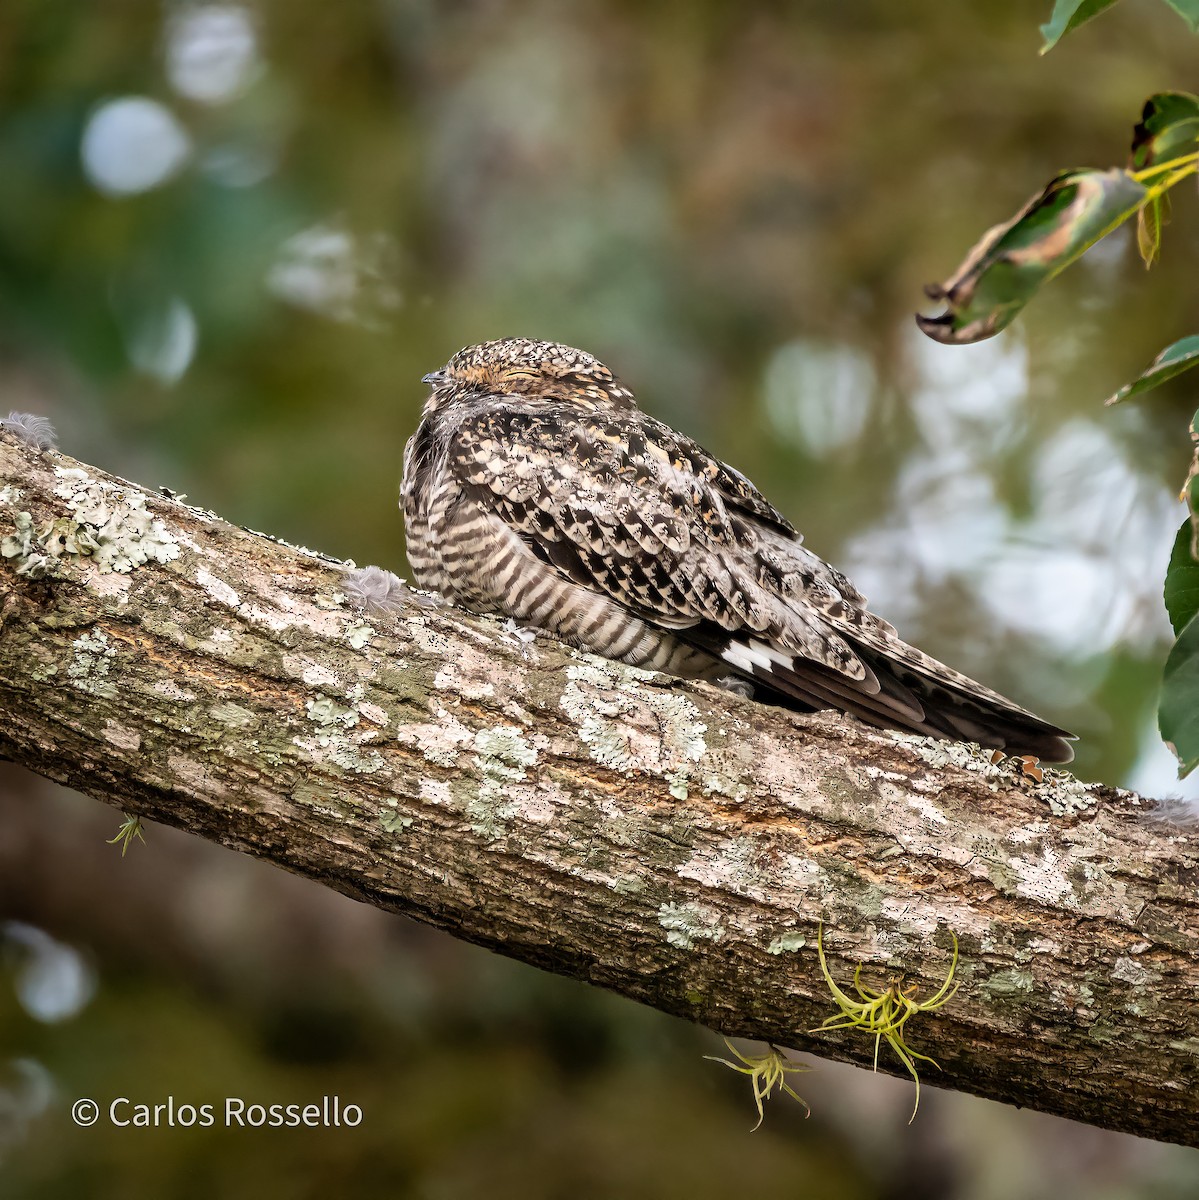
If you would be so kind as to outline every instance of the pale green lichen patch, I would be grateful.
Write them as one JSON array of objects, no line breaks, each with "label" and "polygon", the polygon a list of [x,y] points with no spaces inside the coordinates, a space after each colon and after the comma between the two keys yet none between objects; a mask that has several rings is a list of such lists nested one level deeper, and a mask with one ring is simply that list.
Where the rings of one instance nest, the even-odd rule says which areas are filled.
[{"label": "pale green lichen patch", "polygon": [[1003,783],[1017,783],[1028,788],[1039,799],[1046,803],[1053,815],[1059,818],[1073,816],[1093,810],[1099,802],[1095,786],[1082,783],[1069,773],[1043,767],[1043,779],[1036,783],[1032,777],[1016,774],[1020,764],[1008,759],[992,762],[992,752],[971,743],[948,742],[914,735],[890,732],[888,736],[909,749],[931,767],[940,768],[951,765],[988,779],[993,791]]},{"label": "pale green lichen patch", "polygon": [[327,727],[328,732],[322,732],[311,737],[293,737],[292,743],[307,753],[314,761],[331,763],[345,770],[358,774],[370,774],[383,769],[386,764],[380,753],[369,746],[361,746],[345,731],[335,725]]},{"label": "pale green lichen patch", "polygon": [[1017,969],[1006,969],[994,973],[978,984],[978,988],[991,1000],[1000,1000],[1033,992],[1034,980],[1030,972]]},{"label": "pale green lichen patch", "polygon": [[637,759],[631,748],[629,734],[617,719],[620,709],[615,705],[608,706],[602,701],[593,699],[589,708],[580,698],[582,694],[571,683],[563,693],[562,702],[564,708],[576,723],[580,738],[587,746],[591,758],[602,766],[617,771],[630,771],[637,765]]},{"label": "pale green lichen patch", "polygon": [[[614,719],[629,711],[630,704],[626,695],[622,694],[615,666],[600,665],[600,661],[581,656],[583,661],[569,665],[566,673],[569,681],[560,698],[561,706],[576,724],[584,741],[590,744],[596,741],[596,736],[610,725]],[[624,668],[630,681],[652,678],[651,674],[635,668]],[[612,693],[611,697],[593,695],[588,689],[598,689]],[[625,753],[631,761],[626,741]]]},{"label": "pale green lichen patch", "polygon": [[38,532],[34,526],[32,514],[26,511],[16,513],[14,520],[15,533],[5,536],[0,542],[0,557],[17,560],[17,574],[37,579],[52,573],[56,563],[47,555],[40,552],[41,545]]},{"label": "pale green lichen patch", "polygon": [[[734,775],[724,773],[719,770],[705,775],[702,781],[702,791],[704,795],[721,795],[740,803],[751,793],[748,785],[736,779]],[[719,766],[722,754],[709,751],[709,761],[714,760]]]},{"label": "pale green lichen patch", "polygon": [[398,800],[392,796],[386,800],[384,806],[379,811],[379,823],[386,832],[400,834],[414,823],[414,817],[402,815],[398,812]]},{"label": "pale green lichen patch", "polygon": [[322,730],[313,737],[294,737],[292,743],[304,750],[316,760],[328,762],[358,774],[373,773],[384,768],[386,764],[380,753],[364,743],[378,735],[373,729],[352,737],[349,732],[359,724],[360,716],[356,703],[346,707],[327,696],[318,694],[317,698],[306,702],[307,718]]},{"label": "pale green lichen patch", "polygon": [[177,559],[180,547],[163,522],[146,509],[145,495],[136,490],[92,479],[80,468],[55,468],[59,481],[53,493],[65,501],[71,515],[52,518],[36,526],[29,512],[16,513],[13,532],[0,542],[0,555],[17,561],[17,574],[35,578],[60,574],[64,568],[86,559],[102,572],[126,573],[149,560],[164,563]]},{"label": "pale green lichen patch", "polygon": [[386,764],[379,752],[370,748],[362,748],[347,738],[328,738],[330,760],[344,769],[359,774],[367,774],[376,772],[384,768]]},{"label": "pale green lichen patch", "polygon": [[476,794],[467,799],[465,814],[473,832],[492,838],[498,837],[518,810],[511,786],[526,780],[526,768],[536,764],[538,755],[519,729],[511,726],[500,726],[478,731],[474,736],[474,762],[483,777]]},{"label": "pale green lichen patch", "polygon": [[492,769],[491,763],[497,763],[506,770],[516,772],[514,778],[525,778],[524,768],[534,765],[537,760],[537,751],[528,743],[520,730],[511,726],[501,726],[492,729],[479,731],[475,736],[476,763],[485,771]]},{"label": "pale green lichen patch", "polygon": [[346,631],[346,639],[354,649],[361,650],[369,643],[374,634],[373,628],[363,622],[358,622],[349,626]]},{"label": "pale green lichen patch", "polygon": [[56,519],[39,533],[39,542],[51,558],[88,557],[102,571],[127,572],[148,561],[166,563],[179,557],[181,547],[161,520],[146,510],[146,498],[140,491],[92,479],[81,469],[57,467],[54,472],[60,480],[54,494],[64,500],[73,517]]},{"label": "pale green lichen patch", "polygon": [[502,836],[516,811],[516,806],[506,793],[501,783],[486,777],[475,794],[466,798],[464,811],[472,832],[493,840]]},{"label": "pale green lichen patch", "polygon": [[85,633],[72,642],[73,656],[67,667],[67,675],[79,689],[93,695],[112,699],[118,695],[117,685],[109,676],[112,661],[116,656],[116,650],[110,645],[107,634],[102,629],[91,633]]},{"label": "pale green lichen patch", "polygon": [[1079,815],[1094,810],[1100,801],[1093,786],[1087,785],[1064,772],[1046,771],[1045,782],[1033,788],[1033,793],[1046,802],[1055,817],[1067,817]]},{"label": "pale green lichen patch", "polygon": [[40,682],[57,675],[59,670],[59,664],[48,657],[44,649],[35,647],[31,648],[35,661],[30,665],[29,670],[30,677],[34,680]]},{"label": "pale green lichen patch", "polygon": [[[686,800],[690,784],[707,750],[705,726],[693,701],[680,693],[636,685],[655,676],[650,673],[589,658],[567,667],[568,682],[561,695],[559,704],[573,722],[593,761],[618,772],[639,769],[665,778],[672,796]],[[648,708],[655,717],[655,736],[648,736],[623,720],[639,707]],[[734,782],[721,779],[713,790],[735,790]]]},{"label": "pale green lichen patch", "polygon": [[720,924],[717,913],[713,910],[693,902],[687,902],[683,904],[664,903],[658,908],[658,922],[665,931],[668,944],[684,949],[692,948],[697,940],[719,941],[725,934],[724,927]]},{"label": "pale green lichen patch", "polygon": [[773,938],[767,948],[767,954],[778,955],[789,952],[797,952],[806,946],[806,937],[797,931],[790,931]]},{"label": "pale green lichen patch", "polygon": [[998,764],[991,762],[991,753],[974,744],[945,741],[912,734],[896,733],[889,730],[888,737],[909,749],[930,766],[937,768],[952,766],[972,772],[997,783],[1005,778],[1005,774]]},{"label": "pale green lichen patch", "polygon": [[354,727],[359,721],[359,714],[355,707],[347,707],[340,705],[329,697],[321,695],[315,700],[307,700],[306,705],[307,718],[320,726],[340,725],[346,729]]},{"label": "pale green lichen patch", "polygon": [[403,816],[390,809],[384,809],[379,816],[379,823],[386,832],[397,834],[401,833],[413,824],[414,819],[409,816]]}]

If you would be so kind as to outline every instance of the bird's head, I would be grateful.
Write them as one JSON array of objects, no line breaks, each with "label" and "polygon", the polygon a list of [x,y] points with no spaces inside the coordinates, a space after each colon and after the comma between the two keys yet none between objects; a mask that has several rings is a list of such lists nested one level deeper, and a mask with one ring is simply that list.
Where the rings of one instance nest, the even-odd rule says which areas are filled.
[{"label": "bird's head", "polygon": [[620,383],[608,367],[586,352],[560,344],[520,338],[509,338],[466,347],[453,356],[443,368],[423,377],[423,381],[434,388],[426,407],[436,407],[448,400],[465,395],[515,395],[538,399],[571,401],[587,407],[632,408],[634,404],[632,393]]}]

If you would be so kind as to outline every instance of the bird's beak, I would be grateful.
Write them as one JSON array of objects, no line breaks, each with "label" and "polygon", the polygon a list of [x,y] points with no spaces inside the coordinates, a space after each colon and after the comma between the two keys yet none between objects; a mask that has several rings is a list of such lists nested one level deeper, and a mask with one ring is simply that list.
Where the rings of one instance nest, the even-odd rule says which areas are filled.
[{"label": "bird's beak", "polygon": [[447,378],[445,371],[435,371],[422,376],[422,382],[431,386],[436,387],[446,382]]}]

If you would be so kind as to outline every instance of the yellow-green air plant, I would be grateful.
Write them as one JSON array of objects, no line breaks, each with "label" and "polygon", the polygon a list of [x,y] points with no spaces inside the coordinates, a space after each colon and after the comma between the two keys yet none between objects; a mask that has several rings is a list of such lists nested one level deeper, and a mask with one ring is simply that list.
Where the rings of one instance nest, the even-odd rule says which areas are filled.
[{"label": "yellow-green air plant", "polygon": [[768,1043],[768,1053],[758,1056],[743,1055],[726,1037],[725,1044],[742,1065],[716,1056],[703,1056],[707,1059],[721,1063],[735,1071],[749,1076],[759,1117],[755,1130],[760,1127],[764,1118],[763,1102],[777,1089],[790,1096],[805,1108],[806,1115],[810,1116],[810,1109],[805,1100],[791,1088],[786,1078],[788,1074],[804,1072],[810,1069],[788,1059],[778,1047]]},{"label": "yellow-green air plant", "polygon": [[821,925],[818,930],[817,950],[822,974],[840,1010],[839,1014],[829,1017],[812,1033],[849,1028],[859,1029],[875,1038],[874,1067],[877,1071],[879,1047],[882,1041],[886,1041],[911,1075],[916,1085],[916,1098],[909,1124],[915,1119],[920,1097],[920,1079],[915,1060],[927,1062],[940,1069],[935,1060],[910,1048],[904,1040],[904,1026],[914,1015],[939,1009],[953,997],[960,985],[952,983],[958,960],[958,940],[952,932],[954,948],[949,971],[940,989],[926,1001],[916,1000],[916,985],[901,986],[903,980],[893,980],[884,992],[876,992],[860,984],[861,965],[855,971],[853,987],[859,998],[855,1000],[839,987],[830,974],[823,950]]},{"label": "yellow-green air plant", "polygon": [[123,821],[116,835],[111,839],[106,839],[106,844],[120,844],[122,857],[124,857],[130,845],[135,838],[144,844],[145,840],[142,823],[140,817],[122,812]]}]

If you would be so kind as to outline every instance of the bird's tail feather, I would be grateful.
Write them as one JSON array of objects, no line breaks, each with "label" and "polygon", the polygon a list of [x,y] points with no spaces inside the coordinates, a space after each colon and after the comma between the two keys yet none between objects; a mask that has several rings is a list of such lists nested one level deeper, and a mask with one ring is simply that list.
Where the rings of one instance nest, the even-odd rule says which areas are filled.
[{"label": "bird's tail feather", "polygon": [[862,645],[853,646],[868,672],[858,681],[812,660],[775,653],[766,658],[758,654],[748,661],[743,647],[732,644],[720,656],[759,685],[758,698],[773,698],[787,706],[810,710],[832,708],[846,711],[873,725],[930,736],[969,741],[1010,754],[1031,755],[1050,763],[1064,763],[1073,760],[1072,735],[922,654],[918,662],[886,655]]}]

